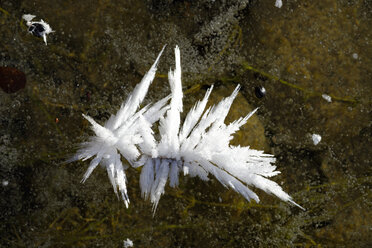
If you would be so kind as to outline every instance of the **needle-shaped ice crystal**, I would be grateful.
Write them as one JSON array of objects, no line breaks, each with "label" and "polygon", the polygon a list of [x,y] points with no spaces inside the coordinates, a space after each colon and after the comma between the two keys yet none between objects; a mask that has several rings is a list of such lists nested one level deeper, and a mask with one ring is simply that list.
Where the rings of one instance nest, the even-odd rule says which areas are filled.
[{"label": "needle-shaped ice crystal", "polygon": [[[135,88],[132,93],[122,105],[116,115],[112,115],[107,122],[103,126],[99,124],[92,118],[83,114],[83,117],[89,121],[96,136],[90,137],[89,141],[81,144],[81,148],[77,152],[75,156],[68,160],[68,162],[92,159],[88,168],[81,182],[86,181],[96,167],[100,164],[106,168],[109,178],[116,194],[120,193],[123,200],[127,207],[129,203],[127,192],[125,168],[121,160],[121,156],[132,165],[141,154],[138,148],[139,144],[143,143],[143,139],[147,139],[147,132],[150,132],[152,123],[158,120],[162,114],[166,111],[167,107],[164,106],[169,98],[165,98],[152,106],[146,106],[137,111],[147,93],[149,87],[155,76],[159,59],[164,49],[163,47],[155,62],[139,84]],[[145,133],[142,128],[142,122],[148,126],[144,127]]]},{"label": "needle-shaped ice crystal", "polygon": [[276,183],[267,178],[280,173],[274,164],[275,160],[273,156],[260,151],[244,147],[229,145],[233,134],[241,128],[258,109],[254,110],[246,116],[226,125],[224,121],[234,100],[238,93],[240,86],[237,86],[231,95],[221,101],[216,105],[205,110],[207,102],[212,90],[213,86],[207,91],[203,100],[197,103],[188,113],[182,125],[180,117],[183,107],[182,101],[183,95],[181,81],[181,67],[180,50],[176,46],[175,51],[176,65],[174,71],[170,71],[168,75],[170,86],[172,92],[170,106],[164,117],[160,118],[159,132],[161,137],[158,143],[152,138],[147,138],[146,147],[151,147],[152,154],[144,153],[136,166],[143,166],[140,178],[141,191],[144,198],[149,198],[153,205],[155,211],[168,179],[171,187],[178,187],[180,171],[185,175],[197,176],[204,180],[208,180],[208,175],[211,174],[226,187],[230,187],[248,200],[254,199],[257,203],[260,198],[247,186],[252,186],[263,190],[297,206],[301,207],[293,201],[291,197]]}]

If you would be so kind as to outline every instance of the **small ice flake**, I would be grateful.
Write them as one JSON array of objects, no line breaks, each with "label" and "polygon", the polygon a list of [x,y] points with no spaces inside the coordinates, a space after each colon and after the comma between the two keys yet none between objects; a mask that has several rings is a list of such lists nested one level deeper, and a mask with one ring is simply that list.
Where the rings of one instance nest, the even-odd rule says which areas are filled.
[{"label": "small ice flake", "polygon": [[127,240],[124,240],[124,248],[133,247],[133,244],[132,239],[131,241],[128,237]]},{"label": "small ice flake", "polygon": [[322,98],[326,100],[328,102],[332,102],[332,100],[331,96],[330,96],[326,94],[322,94]]},{"label": "small ice flake", "polygon": [[4,180],[3,179],[2,184],[4,187],[8,186],[9,182],[10,181]]},{"label": "small ice flake", "polygon": [[26,26],[27,24],[28,28],[29,33],[30,33],[37,37],[42,37],[46,45],[47,45],[47,41],[46,37],[49,33],[54,32],[51,28],[49,24],[45,22],[41,19],[39,22],[33,21],[32,21],[36,16],[29,14],[25,14],[21,17],[26,21]]},{"label": "small ice flake", "polygon": [[357,53],[353,53],[352,56],[354,59],[358,59],[358,54]]},{"label": "small ice flake", "polygon": [[282,0],[276,0],[275,5],[275,7],[281,8],[282,6]]},{"label": "small ice flake", "polygon": [[316,145],[320,142],[322,137],[318,134],[312,134],[312,136],[313,144]]}]

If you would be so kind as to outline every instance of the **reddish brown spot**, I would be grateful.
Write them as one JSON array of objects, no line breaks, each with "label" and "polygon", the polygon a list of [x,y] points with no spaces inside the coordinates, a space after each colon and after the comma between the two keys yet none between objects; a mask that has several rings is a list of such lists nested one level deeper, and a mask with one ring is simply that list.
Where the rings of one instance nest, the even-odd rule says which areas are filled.
[{"label": "reddish brown spot", "polygon": [[26,83],[26,76],[23,72],[18,70],[18,69],[10,67],[0,67],[0,87],[7,93],[14,93],[25,87]]},{"label": "reddish brown spot", "polygon": [[86,93],[87,102],[88,101],[91,99],[91,94],[88,90]]}]

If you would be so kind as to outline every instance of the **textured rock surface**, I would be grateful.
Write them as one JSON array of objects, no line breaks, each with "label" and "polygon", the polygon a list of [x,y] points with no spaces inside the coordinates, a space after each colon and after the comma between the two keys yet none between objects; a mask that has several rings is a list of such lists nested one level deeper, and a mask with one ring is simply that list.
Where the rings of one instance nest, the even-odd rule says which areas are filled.
[{"label": "textured rock surface", "polygon": [[[284,1],[281,9],[274,7],[274,1],[225,1],[221,0],[185,1],[124,1],[114,0],[76,1],[5,1],[0,2],[0,66],[14,67],[26,74],[27,82],[25,88],[13,94],[0,93],[0,159],[1,183],[0,246],[51,247],[119,247],[126,238],[132,239],[135,247],[194,247],[284,247],[299,246],[346,247],[350,246],[367,247],[371,246],[371,157],[372,121],[371,117],[372,73],[372,6],[370,1],[319,0],[315,1]],[[166,74],[173,61],[173,48],[177,43],[182,51],[183,78],[186,110],[203,96],[208,85],[215,84],[214,100],[228,95],[239,82],[243,87],[232,108],[231,119],[248,113],[252,108],[261,107],[234,141],[276,155],[278,168],[282,173],[274,178],[296,201],[308,210],[304,212],[260,193],[261,204],[249,203],[212,179],[207,183],[184,177],[178,190],[169,189],[159,204],[156,216],[152,219],[151,206],[140,198],[138,172],[131,168],[128,173],[131,207],[127,209],[115,198],[105,172],[98,170],[83,186],[80,182],[88,163],[59,164],[76,150],[71,146],[87,138],[82,136],[89,128],[80,113],[86,113],[103,123],[118,107],[146,72],[164,44],[169,44],[160,63],[159,74],[149,91],[147,103],[169,94]],[[56,32],[48,35],[48,47],[40,39],[29,34],[21,18],[24,13],[32,13],[45,20]],[[258,99],[253,89],[261,85],[267,90],[265,97]],[[323,140],[315,147],[310,136],[314,133],[320,134]],[[332,96],[331,104],[322,98],[322,93]]]}]

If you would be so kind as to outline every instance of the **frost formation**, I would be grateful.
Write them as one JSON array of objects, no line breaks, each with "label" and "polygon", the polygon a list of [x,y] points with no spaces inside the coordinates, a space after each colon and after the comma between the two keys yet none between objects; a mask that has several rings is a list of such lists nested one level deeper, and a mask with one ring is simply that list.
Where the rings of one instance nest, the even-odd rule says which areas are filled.
[{"label": "frost formation", "polygon": [[[44,42],[47,46],[47,35],[50,33],[54,32],[48,23],[45,22],[41,19],[39,22],[35,21],[31,21],[37,16],[29,14],[25,14],[21,17],[26,21],[26,24],[29,28],[34,25],[37,24],[42,26],[44,30],[40,33],[37,34],[40,35],[43,39]],[[32,31],[28,31],[31,33],[32,33]]]},{"label": "frost formation", "polygon": [[90,165],[83,178],[82,182],[86,181],[96,167],[100,164],[106,168],[109,178],[116,194],[118,195],[118,189],[127,208],[130,201],[127,194],[125,168],[120,160],[122,155],[131,166],[141,154],[137,146],[142,143],[143,139],[146,135],[141,135],[145,129],[145,127],[140,128],[144,118],[146,118],[146,125],[150,125],[159,119],[164,113],[166,109],[165,105],[169,97],[164,98],[152,106],[146,106],[138,111],[137,110],[145,97],[149,87],[155,76],[159,59],[164,49],[164,46],[155,62],[139,84],[135,88],[132,93],[122,105],[116,115],[112,115],[103,126],[94,121],[92,118],[83,114],[83,117],[89,121],[96,136],[90,137],[89,141],[81,144],[81,148],[77,151],[76,155],[67,161],[68,162],[79,160],[86,160],[92,158]]},{"label": "frost formation", "polygon": [[[83,115],[91,124],[96,136],[90,138],[70,161],[85,160],[94,157],[82,181],[86,180],[99,163],[105,166],[116,195],[118,187],[127,208],[129,203],[127,193],[125,172],[120,157],[123,156],[132,167],[142,167],[140,178],[140,186],[143,197],[152,201],[154,213],[168,181],[171,187],[177,187],[179,183],[179,174],[189,175],[193,177],[197,176],[203,180],[208,180],[208,175],[212,174],[221,184],[234,190],[250,201],[252,199],[259,203],[259,197],[247,186],[253,186],[276,196],[301,208],[279,185],[267,178],[280,173],[273,164],[275,160],[274,156],[251,148],[229,145],[234,133],[240,129],[257,110],[226,125],[224,121],[234,100],[241,86],[238,85],[231,95],[223,99],[216,105],[205,110],[213,85],[206,93],[203,99],[197,103],[188,113],[182,124],[180,114],[183,110],[180,49],[175,47],[175,69],[169,71],[168,77],[171,89],[171,99],[169,105],[165,106],[168,101],[169,96],[150,106],[137,110],[155,76],[156,68],[163,49],[150,70],[136,87],[116,115],[112,115],[103,127],[97,123],[90,117]],[[159,120],[160,141],[155,140],[152,124]]]}]

